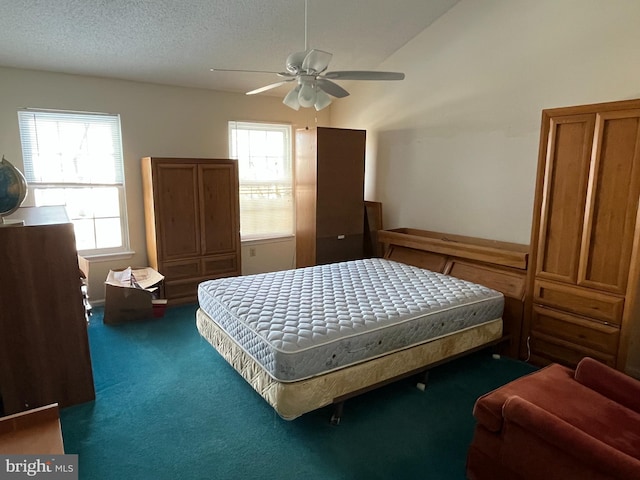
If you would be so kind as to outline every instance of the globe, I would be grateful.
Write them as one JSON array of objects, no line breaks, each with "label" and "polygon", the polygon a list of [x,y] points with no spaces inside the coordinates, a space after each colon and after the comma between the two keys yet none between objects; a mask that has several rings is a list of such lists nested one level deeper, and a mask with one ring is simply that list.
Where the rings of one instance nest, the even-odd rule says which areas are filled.
[{"label": "globe", "polygon": [[7,160],[3,156],[0,165],[0,217],[4,217],[11,214],[18,209],[26,197],[27,193],[27,183],[22,173]]}]

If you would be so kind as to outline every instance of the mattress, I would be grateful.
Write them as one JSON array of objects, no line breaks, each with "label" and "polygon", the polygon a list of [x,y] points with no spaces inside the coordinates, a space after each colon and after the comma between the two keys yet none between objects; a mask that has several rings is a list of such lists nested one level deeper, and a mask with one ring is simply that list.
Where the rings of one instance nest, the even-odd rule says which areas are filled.
[{"label": "mattress", "polygon": [[199,307],[274,379],[280,382],[294,382],[336,370],[407,348],[501,317],[504,299],[502,293],[474,283],[385,259],[366,259],[278,272],[213,280],[200,284],[198,289]]}]

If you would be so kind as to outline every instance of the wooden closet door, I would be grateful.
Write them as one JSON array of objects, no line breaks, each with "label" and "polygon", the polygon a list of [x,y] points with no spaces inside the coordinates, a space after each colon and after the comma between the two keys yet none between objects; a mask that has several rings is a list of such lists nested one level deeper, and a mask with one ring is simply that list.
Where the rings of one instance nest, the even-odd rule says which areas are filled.
[{"label": "wooden closet door", "polygon": [[590,114],[551,118],[547,146],[544,182],[536,268],[536,275],[542,278],[575,284],[577,280],[584,214],[591,156],[592,141],[596,116]]},{"label": "wooden closet door", "polygon": [[196,164],[157,162],[156,167],[156,175],[157,179],[154,194],[154,201],[156,205],[156,228],[158,232],[160,255],[163,261],[199,255],[201,251],[198,188],[198,170]]},{"label": "wooden closet door", "polygon": [[364,225],[364,169],[365,131],[328,128],[317,128],[317,204],[316,221],[318,237],[333,236],[343,234],[348,235],[353,234],[362,236]]},{"label": "wooden closet door", "polygon": [[626,291],[630,260],[633,244],[640,193],[640,110],[625,110],[627,111],[604,112],[597,115],[583,233],[578,281],[580,285],[621,294]]},{"label": "wooden closet door", "polygon": [[362,130],[352,130],[318,127],[317,132],[317,194],[316,217],[316,263],[321,264],[358,259],[363,257],[364,237],[364,163],[366,132]]},{"label": "wooden closet door", "polygon": [[202,254],[207,255],[226,253],[234,253],[238,247],[239,223],[239,213],[236,207],[238,203],[237,167],[234,161],[226,164],[213,164],[209,165],[205,163],[198,165],[200,188],[200,212],[202,229],[201,234]]}]

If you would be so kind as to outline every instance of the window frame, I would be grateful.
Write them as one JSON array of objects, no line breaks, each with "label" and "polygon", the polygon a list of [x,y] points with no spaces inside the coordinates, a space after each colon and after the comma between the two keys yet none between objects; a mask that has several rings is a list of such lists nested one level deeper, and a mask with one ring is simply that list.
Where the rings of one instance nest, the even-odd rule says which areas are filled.
[{"label": "window frame", "polygon": [[[130,257],[133,253],[130,248],[130,239],[127,210],[124,159],[120,114],[32,108],[18,109],[18,118],[25,174],[29,190],[33,191],[31,201],[35,206],[54,205],[47,202],[40,203],[36,202],[36,190],[66,189],[88,189],[113,188],[117,189],[121,245],[116,247],[110,247],[83,249],[78,248],[78,237],[76,233],[76,247],[79,254],[88,259],[107,257],[111,259],[115,257]],[[70,120],[81,121],[83,116],[95,121],[100,117],[107,117],[111,120],[105,123],[109,123],[114,146],[114,181],[107,183],[89,181],[85,182],[51,181],[36,178],[32,152],[38,151],[37,140],[37,126],[32,122],[37,122],[39,116],[51,120],[68,118]],[[97,239],[96,226],[96,216],[75,218],[71,215],[70,210],[66,203],[57,203],[66,207],[67,214],[75,229],[75,221],[91,219],[95,238]],[[34,144],[34,134],[36,139]]]},{"label": "window frame", "polygon": [[[239,183],[240,191],[242,191],[242,164],[238,157],[237,148],[237,143],[234,153],[233,144],[234,146],[233,138],[234,130],[242,130],[251,131],[251,130],[283,132],[285,136],[284,141],[284,146],[285,152],[284,159],[288,164],[288,169],[290,180],[290,186],[291,198],[291,204],[289,213],[291,229],[287,232],[271,233],[260,233],[250,234],[242,233],[242,220],[243,216],[242,207],[242,192],[239,193],[240,201],[241,242],[246,244],[268,240],[286,239],[295,237],[296,221],[295,217],[296,213],[295,202],[295,167],[293,145],[293,128],[291,124],[287,123],[251,121],[228,121],[228,137],[229,157],[238,161],[239,179]],[[261,182],[266,184],[270,182]]]}]

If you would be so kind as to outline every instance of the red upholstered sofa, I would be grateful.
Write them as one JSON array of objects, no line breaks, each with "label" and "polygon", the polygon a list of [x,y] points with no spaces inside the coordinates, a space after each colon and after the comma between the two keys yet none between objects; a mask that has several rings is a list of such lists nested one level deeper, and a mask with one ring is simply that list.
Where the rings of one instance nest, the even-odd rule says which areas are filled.
[{"label": "red upholstered sofa", "polygon": [[530,479],[543,480],[640,479],[640,382],[590,358],[583,358],[575,371],[560,365],[554,364],[518,379],[481,397],[476,402],[473,413],[477,421],[474,437],[467,456],[467,477],[472,480]]}]

